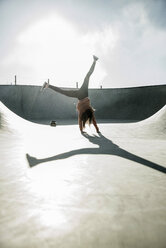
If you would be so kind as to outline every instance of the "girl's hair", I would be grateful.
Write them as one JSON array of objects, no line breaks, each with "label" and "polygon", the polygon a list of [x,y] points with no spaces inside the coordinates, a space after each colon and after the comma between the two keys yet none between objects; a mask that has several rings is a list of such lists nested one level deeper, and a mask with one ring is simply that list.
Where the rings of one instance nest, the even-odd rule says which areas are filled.
[{"label": "girl's hair", "polygon": [[84,112],[82,114],[81,119],[83,123],[83,128],[85,128],[86,121],[87,123],[88,121],[89,125],[93,122],[92,121],[94,110],[89,108],[90,109],[88,109]]}]

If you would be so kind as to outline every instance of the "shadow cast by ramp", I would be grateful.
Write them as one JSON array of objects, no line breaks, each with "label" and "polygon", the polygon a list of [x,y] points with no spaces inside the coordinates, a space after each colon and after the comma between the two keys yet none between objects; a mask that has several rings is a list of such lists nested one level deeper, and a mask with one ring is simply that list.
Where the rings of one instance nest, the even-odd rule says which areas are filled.
[{"label": "shadow cast by ramp", "polygon": [[30,167],[33,167],[41,163],[57,160],[61,159],[65,159],[75,155],[88,154],[95,154],[114,155],[133,161],[148,167],[154,169],[163,173],[166,173],[166,168],[162,166],[145,159],[140,157],[125,150],[121,148],[110,140],[101,134],[98,135],[100,136],[90,136],[86,133],[82,135],[92,143],[98,145],[98,147],[96,148],[86,148],[78,149],[59,154],[51,157],[40,159],[33,157],[28,154],[26,154],[27,159]]}]

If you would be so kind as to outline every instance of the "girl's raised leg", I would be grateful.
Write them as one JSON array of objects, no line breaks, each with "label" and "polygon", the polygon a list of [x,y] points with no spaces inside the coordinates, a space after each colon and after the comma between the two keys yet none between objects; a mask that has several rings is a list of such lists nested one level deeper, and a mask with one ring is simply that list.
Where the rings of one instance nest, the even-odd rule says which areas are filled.
[{"label": "girl's raised leg", "polygon": [[96,62],[98,59],[96,56],[93,56],[94,61],[93,62],[86,76],[80,89],[79,88],[78,98],[80,99],[84,99],[82,98],[88,97],[88,93],[89,81],[90,77],[92,74],[95,68]]}]

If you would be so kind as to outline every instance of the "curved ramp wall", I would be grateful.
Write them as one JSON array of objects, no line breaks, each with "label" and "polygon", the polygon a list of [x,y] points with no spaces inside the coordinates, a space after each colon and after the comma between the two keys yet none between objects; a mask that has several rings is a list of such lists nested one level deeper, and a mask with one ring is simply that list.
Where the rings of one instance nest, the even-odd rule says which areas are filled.
[{"label": "curved ramp wall", "polygon": [[[91,101],[92,106],[97,110],[95,114],[98,119],[110,119],[119,121],[122,120],[142,120],[152,115],[160,109],[166,104],[166,85],[161,85],[157,86],[151,86],[127,88],[91,89],[89,90],[89,94]],[[77,114],[76,109],[77,99],[71,98],[65,96],[55,92],[49,89],[44,90],[44,92],[40,92],[41,86],[13,85],[0,85],[0,100],[10,109],[17,114],[26,119],[35,121],[39,120],[66,119],[77,119]]]}]

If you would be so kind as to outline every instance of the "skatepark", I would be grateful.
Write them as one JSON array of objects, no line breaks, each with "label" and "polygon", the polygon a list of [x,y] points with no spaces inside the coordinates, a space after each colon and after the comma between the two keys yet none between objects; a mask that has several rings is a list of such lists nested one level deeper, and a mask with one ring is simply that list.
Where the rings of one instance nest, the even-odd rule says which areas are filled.
[{"label": "skatepark", "polygon": [[[0,198],[1,205],[0,218],[0,248],[24,248],[39,247],[48,248],[52,247],[75,248],[134,248],[164,248],[166,243],[166,140],[166,85],[117,89],[90,89],[90,96],[92,104],[96,110],[96,116],[101,134],[96,133],[94,127],[86,127],[86,134],[82,135],[79,130],[77,122],[76,100],[53,93],[49,90],[40,93],[40,86],[0,85],[0,143],[1,147],[0,154],[1,161],[0,184],[1,189]],[[51,120],[57,120],[57,126],[52,128],[49,124]]]}]

